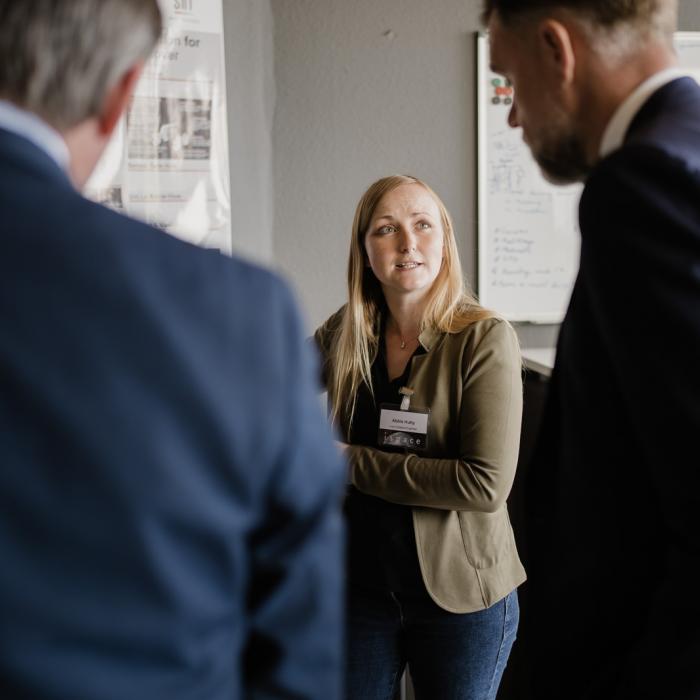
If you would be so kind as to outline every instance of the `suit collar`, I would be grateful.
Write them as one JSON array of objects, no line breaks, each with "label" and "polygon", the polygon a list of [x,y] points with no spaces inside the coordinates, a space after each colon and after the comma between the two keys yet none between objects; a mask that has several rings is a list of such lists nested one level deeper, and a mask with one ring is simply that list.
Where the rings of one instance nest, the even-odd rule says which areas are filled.
[{"label": "suit collar", "polygon": [[697,109],[699,89],[695,80],[690,77],[684,77],[666,84],[652,95],[638,112],[629,127],[625,140],[629,141],[633,136],[642,130],[648,125],[652,124],[659,113],[678,115],[683,113],[690,105],[694,105],[694,109]]},{"label": "suit collar", "polygon": [[10,102],[0,99],[0,128],[24,137],[43,150],[66,172],[68,172],[70,163],[70,155],[66,143],[61,135],[52,127],[35,114],[19,107]]},{"label": "suit collar", "polygon": [[686,76],[688,73],[678,68],[671,68],[659,72],[649,78],[640,85],[621,103],[606,127],[600,146],[600,159],[604,158],[622,146],[633,122],[650,98],[658,91],[668,84]]},{"label": "suit collar", "polygon": [[0,128],[0,167],[4,175],[10,167],[32,173],[40,177],[73,187],[67,174],[47,152],[28,139],[13,132]]},{"label": "suit collar", "polygon": [[425,350],[429,352],[443,334],[443,333],[437,330],[431,328],[427,328],[420,334],[418,339],[420,344]]}]

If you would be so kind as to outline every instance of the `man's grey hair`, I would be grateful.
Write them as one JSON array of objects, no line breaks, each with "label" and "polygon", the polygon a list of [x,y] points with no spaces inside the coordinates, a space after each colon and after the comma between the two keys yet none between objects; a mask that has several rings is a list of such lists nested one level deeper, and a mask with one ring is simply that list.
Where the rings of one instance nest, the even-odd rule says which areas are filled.
[{"label": "man's grey hair", "polygon": [[0,97],[36,114],[60,131],[68,129],[99,113],[108,92],[125,72],[139,60],[147,58],[157,43],[162,30],[162,19],[157,0],[0,0]]}]

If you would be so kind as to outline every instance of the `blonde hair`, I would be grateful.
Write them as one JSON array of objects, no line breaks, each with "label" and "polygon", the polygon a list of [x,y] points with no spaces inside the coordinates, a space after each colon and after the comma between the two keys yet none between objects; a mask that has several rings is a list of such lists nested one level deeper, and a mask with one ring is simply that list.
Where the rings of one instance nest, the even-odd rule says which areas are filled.
[{"label": "blonde hair", "polygon": [[403,185],[416,184],[424,188],[434,199],[438,207],[444,235],[444,255],[441,268],[429,292],[421,324],[420,331],[431,329],[448,333],[458,333],[475,321],[494,316],[491,312],[480,306],[464,282],[451,218],[444,204],[433,190],[418,178],[404,175],[392,175],[374,182],[362,196],[357,206],[352,227],[348,268],[348,302],[331,346],[331,362],[328,385],[330,411],[333,422],[343,421],[350,425],[353,418],[357,391],[364,382],[372,392],[371,368],[380,340],[382,315],[385,311],[386,305],[381,285],[368,265],[365,249],[365,240],[371,220],[378,204],[387,193]]}]

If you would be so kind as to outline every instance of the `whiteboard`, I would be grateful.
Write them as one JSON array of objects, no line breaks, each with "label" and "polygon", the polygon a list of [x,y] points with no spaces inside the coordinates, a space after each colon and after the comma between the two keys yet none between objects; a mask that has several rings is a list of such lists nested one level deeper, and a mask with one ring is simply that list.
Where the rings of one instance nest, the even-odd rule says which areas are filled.
[{"label": "whiteboard", "polygon": [[[478,252],[477,294],[483,305],[516,322],[560,323],[563,319],[578,269],[580,242],[578,223],[578,204],[583,187],[579,184],[564,187],[551,185],[543,177],[527,146],[522,141],[521,129],[511,129],[506,122],[512,101],[512,88],[503,78],[490,70],[488,38],[481,34],[477,36],[478,234],[477,238]],[[678,32],[675,39],[681,66],[700,83],[700,32]]]}]

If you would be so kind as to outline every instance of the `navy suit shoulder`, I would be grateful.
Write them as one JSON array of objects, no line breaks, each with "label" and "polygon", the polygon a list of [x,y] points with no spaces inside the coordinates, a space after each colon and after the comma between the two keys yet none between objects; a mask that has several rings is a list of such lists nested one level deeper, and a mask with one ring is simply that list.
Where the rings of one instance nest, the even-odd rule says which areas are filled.
[{"label": "navy suit shoulder", "polygon": [[694,170],[700,170],[698,150],[698,139],[700,139],[700,87],[692,78],[680,78],[667,84],[655,92],[640,110],[630,125],[625,141],[625,146],[648,145],[662,149],[670,155],[692,164]]},{"label": "navy suit shoulder", "polygon": [[24,139],[0,131],[0,450],[0,694],[3,698],[210,699],[294,697],[336,698],[340,695],[342,526],[338,507],[344,474],[317,398],[315,359],[305,345],[302,322],[288,286],[275,275],[243,261],[195,247],[82,198],[48,156]]},{"label": "navy suit shoulder", "polygon": [[683,700],[700,695],[694,662],[700,655],[700,646],[691,630],[700,625],[700,606],[696,603],[691,574],[700,564],[696,534],[700,525],[700,483],[695,444],[700,428],[700,311],[700,88],[690,79],[680,79],[658,90],[638,113],[621,148],[600,162],[589,176],[580,204],[581,244],[580,269],[559,338],[556,364],[528,488],[530,574],[536,630],[523,640],[538,649],[533,673],[536,697],[641,699],[664,698]]}]

